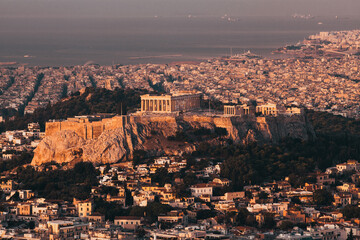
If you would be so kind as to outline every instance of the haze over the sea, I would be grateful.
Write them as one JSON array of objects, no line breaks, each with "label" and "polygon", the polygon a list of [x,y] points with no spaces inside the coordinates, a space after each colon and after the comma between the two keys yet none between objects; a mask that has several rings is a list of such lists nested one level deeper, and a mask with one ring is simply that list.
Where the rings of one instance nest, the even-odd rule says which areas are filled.
[{"label": "haze over the sea", "polygon": [[[106,65],[114,63],[128,64],[153,62],[162,63],[176,61],[205,59],[229,54],[231,47],[234,53],[240,53],[247,50],[266,56],[275,48],[302,40],[306,36],[322,31],[359,29],[360,23],[359,9],[360,1],[355,0],[191,0],[0,0],[0,62],[15,61],[32,65],[50,66],[83,64],[89,61]],[[309,19],[291,18],[294,13],[314,16]]]}]

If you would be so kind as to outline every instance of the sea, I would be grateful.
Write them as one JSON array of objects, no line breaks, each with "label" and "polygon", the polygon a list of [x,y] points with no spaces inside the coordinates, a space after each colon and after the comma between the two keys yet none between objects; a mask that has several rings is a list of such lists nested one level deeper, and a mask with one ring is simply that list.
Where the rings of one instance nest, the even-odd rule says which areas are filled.
[{"label": "sea", "polygon": [[266,57],[277,57],[270,53],[275,49],[290,44],[295,44],[310,35],[325,31],[355,30],[360,28],[360,17],[315,16],[308,18],[296,18],[292,16],[272,17],[255,17],[201,16],[183,15],[185,16],[167,17],[156,16],[146,17],[56,18],[57,17],[47,19],[32,17],[5,18],[0,16],[0,62],[15,62],[32,66],[69,66],[93,63],[103,65],[122,64],[167,63],[189,61],[199,61],[234,54],[240,54],[248,51]]}]

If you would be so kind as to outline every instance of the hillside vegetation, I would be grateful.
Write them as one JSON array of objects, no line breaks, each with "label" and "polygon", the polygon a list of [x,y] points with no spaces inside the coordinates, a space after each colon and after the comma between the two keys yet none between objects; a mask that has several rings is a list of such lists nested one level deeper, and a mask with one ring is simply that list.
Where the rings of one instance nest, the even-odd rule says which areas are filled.
[{"label": "hillside vegetation", "polygon": [[123,89],[117,88],[113,91],[102,88],[86,88],[83,93],[77,92],[65,99],[52,105],[49,104],[47,107],[38,109],[32,114],[16,115],[13,120],[0,123],[0,133],[7,130],[26,129],[28,123],[33,122],[38,122],[44,131],[45,123],[50,119],[65,119],[69,117],[99,113],[107,113],[126,114],[130,111],[140,108],[140,95],[147,93],[147,90],[131,89]]}]

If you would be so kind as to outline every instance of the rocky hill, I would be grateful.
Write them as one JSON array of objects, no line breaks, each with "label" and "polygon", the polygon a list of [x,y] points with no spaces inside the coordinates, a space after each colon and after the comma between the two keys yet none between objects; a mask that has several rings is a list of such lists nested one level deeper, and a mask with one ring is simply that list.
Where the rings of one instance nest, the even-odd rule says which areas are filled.
[{"label": "rocky hill", "polygon": [[97,138],[86,139],[73,130],[63,129],[45,137],[37,147],[31,165],[39,165],[53,161],[60,164],[81,161],[89,161],[95,164],[113,163],[127,159],[131,159],[135,150],[144,150],[150,156],[165,154],[180,154],[193,151],[203,142],[217,144],[230,140],[239,143],[246,143],[254,141],[263,143],[268,142],[276,143],[283,138],[289,137],[307,140],[316,137],[313,128],[304,115],[269,117],[231,117],[196,115],[169,116],[154,115],[150,116],[131,116],[126,124],[115,126],[102,132]]}]

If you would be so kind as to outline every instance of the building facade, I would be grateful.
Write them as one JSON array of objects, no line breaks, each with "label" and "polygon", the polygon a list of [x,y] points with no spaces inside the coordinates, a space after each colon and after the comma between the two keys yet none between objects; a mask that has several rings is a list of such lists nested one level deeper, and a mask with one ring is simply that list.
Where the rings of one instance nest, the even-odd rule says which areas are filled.
[{"label": "building facade", "polygon": [[224,108],[224,115],[242,116],[245,115],[254,115],[255,113],[255,108],[254,106],[250,106],[248,105],[245,104],[241,105],[225,105]]},{"label": "building facade", "polygon": [[176,94],[153,95],[149,94],[143,95],[141,97],[141,112],[153,112],[164,113],[184,111],[189,111],[193,110],[200,109],[200,100],[201,94],[187,93],[178,93]]},{"label": "building facade", "polygon": [[213,194],[213,187],[208,184],[201,183],[199,184],[194,185],[191,187],[190,188],[192,196],[197,197],[199,197],[205,195],[212,196]]},{"label": "building facade", "polygon": [[89,200],[79,201],[75,200],[74,203],[74,204],[76,207],[78,212],[78,216],[81,217],[87,217],[91,215],[92,215],[93,209],[93,205],[92,201],[88,199]]},{"label": "building facade", "polygon": [[114,223],[116,226],[120,226],[125,229],[132,230],[134,230],[138,228],[142,225],[141,220],[142,222],[142,218],[141,217],[129,216],[119,216],[114,218]]},{"label": "building facade", "polygon": [[269,103],[265,104],[259,105],[255,107],[255,106],[245,104],[241,105],[225,105],[224,108],[224,115],[227,116],[236,116],[253,115],[258,114],[264,116],[268,116],[289,115],[296,115],[303,114],[303,109],[299,107],[286,107],[271,103]]},{"label": "building facade", "polygon": [[76,239],[80,238],[81,233],[86,233],[88,230],[88,224],[75,224],[71,221],[53,220],[55,221],[51,221],[47,222],[47,225],[49,233],[49,238],[47,238],[51,240],[64,239]]}]

